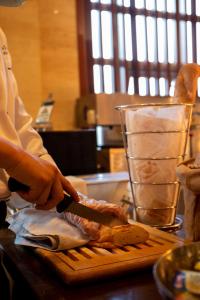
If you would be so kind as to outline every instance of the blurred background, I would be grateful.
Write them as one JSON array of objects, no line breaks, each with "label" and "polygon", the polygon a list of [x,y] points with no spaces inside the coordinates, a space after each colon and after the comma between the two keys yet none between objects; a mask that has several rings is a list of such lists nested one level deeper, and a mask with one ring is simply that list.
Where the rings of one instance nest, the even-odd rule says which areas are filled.
[{"label": "blurred background", "polygon": [[[12,56],[14,73],[19,87],[19,93],[25,104],[26,108],[36,122],[40,108],[51,102],[53,109],[49,115],[48,124],[34,124],[40,132],[46,146],[60,167],[64,174],[87,174],[98,172],[126,171],[119,117],[114,109],[115,105],[124,104],[150,102],[168,102],[173,93],[176,76],[181,66],[186,63],[200,63],[200,2],[189,0],[65,0],[28,0],[21,7],[15,8],[0,7],[1,26],[7,36],[9,49]],[[199,134],[199,109],[197,104],[193,117],[193,129],[192,138],[193,152],[198,152],[199,146],[196,138]],[[76,168],[69,166],[69,161],[76,161],[78,166],[89,165],[92,167]],[[83,153],[78,152],[77,147],[81,134],[82,138],[81,147]],[[56,148],[55,144],[62,145],[62,151]],[[76,159],[71,155],[76,152]],[[200,95],[199,87],[197,96]]]}]

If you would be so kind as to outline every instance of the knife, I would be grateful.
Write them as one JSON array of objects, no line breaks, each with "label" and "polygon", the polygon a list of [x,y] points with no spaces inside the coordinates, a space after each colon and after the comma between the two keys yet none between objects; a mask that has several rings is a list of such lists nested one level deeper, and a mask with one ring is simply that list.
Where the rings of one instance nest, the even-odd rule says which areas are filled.
[{"label": "knife", "polygon": [[[128,222],[125,222],[119,219],[118,217],[103,213],[96,210],[88,207],[74,200],[70,195],[66,194],[64,194],[64,198],[57,204],[56,209],[58,213],[62,213],[64,211],[70,212],[74,214],[87,219],[91,221],[95,222],[111,227],[128,224]],[[11,192],[24,191],[29,191],[29,187],[26,185],[22,183],[11,177],[10,177],[8,181],[8,187]]]}]

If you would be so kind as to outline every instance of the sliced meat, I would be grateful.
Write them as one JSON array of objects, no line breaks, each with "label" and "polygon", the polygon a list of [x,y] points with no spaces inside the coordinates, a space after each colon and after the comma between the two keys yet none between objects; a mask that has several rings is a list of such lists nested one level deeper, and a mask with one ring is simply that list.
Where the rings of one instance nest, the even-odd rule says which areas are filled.
[{"label": "sliced meat", "polygon": [[[73,214],[69,212],[64,212],[63,214],[65,219],[70,223],[74,225],[80,229],[83,233],[89,235],[92,240],[97,240],[100,236],[100,229],[101,225],[99,223],[93,222],[92,222],[86,219]],[[80,202],[82,204],[97,210],[101,212],[107,213],[107,214],[116,216],[123,221],[127,221],[127,216],[125,210],[121,207],[112,203],[110,203],[106,201],[100,200],[90,199],[84,200],[86,199],[81,199]]]},{"label": "sliced meat", "polygon": [[[82,218],[69,212],[64,212],[64,218],[70,223],[74,225],[80,229],[82,233],[88,235],[91,240],[88,245],[105,248],[113,248],[125,245],[141,243],[147,240],[149,236],[148,232],[144,229],[136,225],[132,225],[130,224],[126,225],[116,226],[112,228],[105,226],[95,222],[92,222],[84,218]],[[91,199],[83,200],[83,198],[80,202],[85,205],[92,208],[105,213],[116,216],[123,221],[127,221],[127,215],[124,209],[120,206],[101,200],[97,200]]]},{"label": "sliced meat", "polygon": [[129,245],[134,244],[143,243],[149,238],[149,234],[146,230],[141,227],[137,225],[127,224],[129,225],[122,225],[111,228],[104,226],[103,225],[100,229],[100,235],[98,240],[92,241],[89,242],[89,245],[99,247],[106,248],[110,248],[121,247],[125,245]]}]

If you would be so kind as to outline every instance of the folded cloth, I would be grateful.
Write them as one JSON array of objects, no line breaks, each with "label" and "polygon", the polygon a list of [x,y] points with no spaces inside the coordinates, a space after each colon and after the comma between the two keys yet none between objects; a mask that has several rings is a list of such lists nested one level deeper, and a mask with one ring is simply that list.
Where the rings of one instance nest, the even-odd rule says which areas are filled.
[{"label": "folded cloth", "polygon": [[190,159],[180,164],[177,168],[177,176],[181,184],[183,189],[184,205],[184,224],[185,234],[187,239],[193,241],[200,241],[200,171],[199,156],[195,159]]},{"label": "folded cloth", "polygon": [[10,224],[9,229],[16,233],[15,244],[35,247],[56,251],[74,248],[85,244],[89,241],[89,237],[85,235],[76,227],[70,224],[65,220],[56,211],[51,211],[37,210],[33,208],[24,208],[9,218],[8,221]]}]

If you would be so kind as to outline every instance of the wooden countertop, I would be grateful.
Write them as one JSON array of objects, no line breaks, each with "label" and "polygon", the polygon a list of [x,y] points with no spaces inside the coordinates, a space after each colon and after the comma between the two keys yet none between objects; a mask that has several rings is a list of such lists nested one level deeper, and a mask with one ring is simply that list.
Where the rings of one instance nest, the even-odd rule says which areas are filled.
[{"label": "wooden countertop", "polygon": [[149,299],[160,300],[162,299],[157,290],[153,277],[151,268],[144,269],[130,274],[124,275],[120,278],[113,278],[96,282],[90,282],[77,286],[70,286],[62,283],[58,277],[43,263],[30,248],[21,246],[14,245],[14,233],[6,228],[4,229],[0,229],[0,242],[4,256],[4,262],[16,283],[14,291],[14,298],[17,299],[20,297],[26,298],[30,300],[34,299],[57,300],[65,299],[82,300],[88,300],[92,299],[97,300],[133,300],[144,300]]}]

